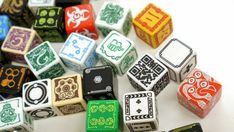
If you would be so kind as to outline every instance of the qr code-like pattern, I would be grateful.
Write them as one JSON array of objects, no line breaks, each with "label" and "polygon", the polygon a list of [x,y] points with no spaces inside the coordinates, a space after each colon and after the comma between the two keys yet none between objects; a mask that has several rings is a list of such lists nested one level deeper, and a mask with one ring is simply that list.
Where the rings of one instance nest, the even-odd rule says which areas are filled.
[{"label": "qr code-like pattern", "polygon": [[152,92],[153,90],[156,96],[169,84],[169,80],[170,82],[168,71],[154,86],[152,90]]}]

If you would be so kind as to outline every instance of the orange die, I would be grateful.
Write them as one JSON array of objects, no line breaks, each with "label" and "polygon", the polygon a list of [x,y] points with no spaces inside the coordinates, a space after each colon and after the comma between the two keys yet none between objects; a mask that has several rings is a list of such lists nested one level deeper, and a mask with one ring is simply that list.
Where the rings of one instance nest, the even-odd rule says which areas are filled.
[{"label": "orange die", "polygon": [[148,5],[134,18],[133,23],[137,36],[154,48],[157,48],[172,32],[173,31],[172,22],[171,16],[163,11],[159,8],[154,5],[154,4],[151,3]]},{"label": "orange die", "polygon": [[194,71],[190,73],[187,78],[183,81],[178,90],[177,95],[179,102],[179,103],[188,109],[195,114],[202,118],[203,118],[208,114],[218,101],[220,99],[222,91],[222,87],[221,84],[208,75],[197,69],[194,70]]},{"label": "orange die", "polygon": [[65,10],[65,26],[67,35],[71,34],[72,32],[76,32],[83,35],[96,40],[97,38],[98,40],[98,34],[95,25],[95,16],[94,11],[91,4],[84,4],[80,5],[68,7]]}]

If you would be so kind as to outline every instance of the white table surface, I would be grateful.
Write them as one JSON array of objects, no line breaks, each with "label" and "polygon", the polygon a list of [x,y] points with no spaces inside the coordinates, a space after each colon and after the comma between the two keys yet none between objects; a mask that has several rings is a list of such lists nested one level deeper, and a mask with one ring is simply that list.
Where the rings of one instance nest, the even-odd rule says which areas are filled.
[{"label": "white table surface", "polygon": [[[200,122],[205,132],[234,132],[234,92],[233,79],[232,75],[234,66],[233,62],[234,52],[233,34],[234,28],[234,0],[197,0],[193,1],[183,0],[156,0],[115,0],[129,5],[132,11],[133,17],[150,2],[154,3],[163,9],[171,15],[173,20],[174,32],[172,36],[178,38],[185,43],[191,46],[195,50],[197,51],[198,59],[198,63],[197,67],[212,76],[223,84],[223,93],[221,99],[210,113],[203,119],[201,119],[180,105],[177,100],[176,95],[178,84],[171,82],[169,86],[167,87],[157,96],[159,113],[159,131],[167,131],[174,128],[196,122]],[[35,121],[35,132],[85,132],[85,112],[67,116],[63,116]],[[140,56],[146,52],[154,55],[157,51],[157,49],[153,49],[145,44],[136,36],[133,27],[128,37],[136,43],[135,45]],[[135,91],[128,81],[126,75],[118,78],[119,85],[118,89],[119,93],[119,100],[122,106],[122,95],[127,92]],[[93,4],[96,14],[104,1],[105,0],[90,0]],[[56,50],[60,48],[62,44],[53,44]],[[103,39],[101,38],[96,42],[98,43]]]}]

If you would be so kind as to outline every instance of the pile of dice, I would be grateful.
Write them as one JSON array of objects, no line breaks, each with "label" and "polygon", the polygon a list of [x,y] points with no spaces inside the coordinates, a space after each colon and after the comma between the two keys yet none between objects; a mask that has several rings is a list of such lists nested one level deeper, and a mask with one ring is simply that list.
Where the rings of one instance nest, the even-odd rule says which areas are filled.
[{"label": "pile of dice", "polygon": [[[134,45],[136,44],[126,37],[133,26],[138,37],[153,48],[157,48],[161,44],[170,36],[173,30],[171,16],[164,11],[153,4],[149,4],[133,19],[130,9],[126,6],[119,3],[105,1],[96,17],[92,6],[88,0],[50,0],[46,1],[40,0],[4,0],[0,9],[0,39],[1,43],[0,62],[1,66],[0,75],[0,131],[7,132],[15,131],[20,132],[29,132],[33,131],[33,121],[37,120],[57,116],[67,115],[86,111],[86,132],[117,132],[121,130],[121,121],[122,119],[130,132],[158,130],[159,123],[156,96],[170,83],[170,79],[180,84],[177,93],[179,103],[203,119],[215,105],[221,97],[221,84],[205,73],[196,68],[197,60],[196,52],[190,47],[178,39],[171,39],[167,44],[160,46],[154,57],[147,53],[138,58],[137,50]],[[121,107],[119,102],[116,97],[118,97],[117,83],[117,75],[121,76],[126,75],[130,83],[139,92],[125,93],[123,96],[123,106]],[[198,122],[190,125],[172,130],[169,132],[192,132],[190,131],[202,132],[202,128]],[[51,42],[62,42],[63,44],[58,54],[55,51],[51,45]],[[100,33],[104,38],[101,43],[97,45],[95,40],[99,38]],[[76,72],[76,74],[66,74],[68,69]],[[103,66],[96,66],[99,59],[102,62]],[[14,65],[10,62],[17,62],[25,66]]]}]

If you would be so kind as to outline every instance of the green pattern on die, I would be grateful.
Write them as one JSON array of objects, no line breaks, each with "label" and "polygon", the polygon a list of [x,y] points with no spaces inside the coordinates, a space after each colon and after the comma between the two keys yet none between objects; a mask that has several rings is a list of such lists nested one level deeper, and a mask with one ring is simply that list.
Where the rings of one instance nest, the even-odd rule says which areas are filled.
[{"label": "green pattern on die", "polygon": [[92,101],[89,101],[88,104],[88,109],[86,115],[86,131],[89,132],[118,132],[120,131],[119,126],[119,104],[117,100],[96,100]]}]

